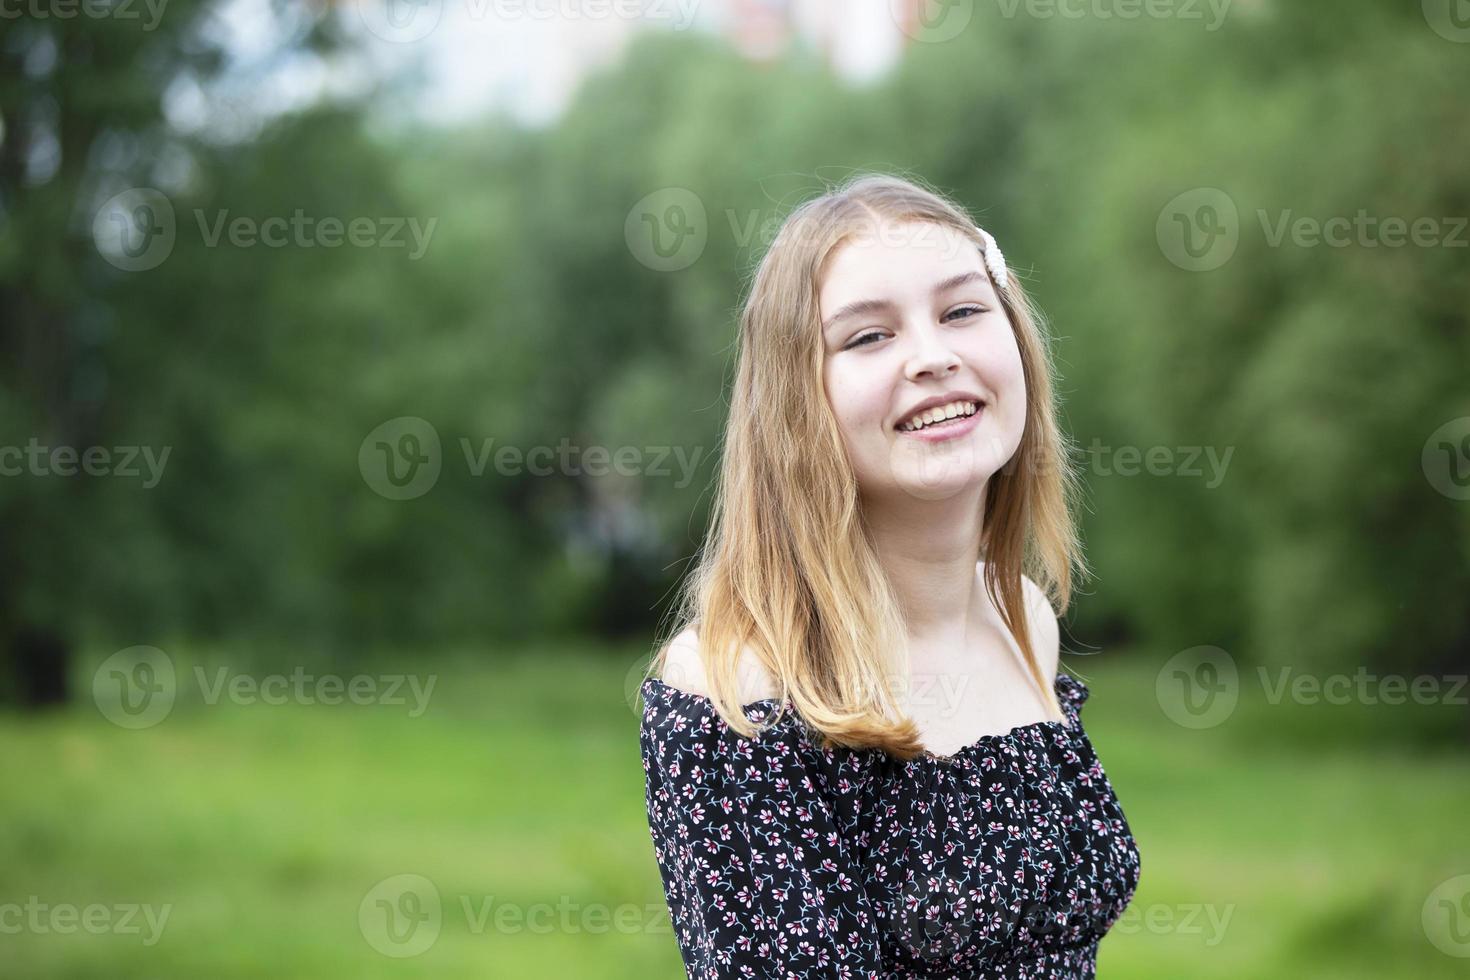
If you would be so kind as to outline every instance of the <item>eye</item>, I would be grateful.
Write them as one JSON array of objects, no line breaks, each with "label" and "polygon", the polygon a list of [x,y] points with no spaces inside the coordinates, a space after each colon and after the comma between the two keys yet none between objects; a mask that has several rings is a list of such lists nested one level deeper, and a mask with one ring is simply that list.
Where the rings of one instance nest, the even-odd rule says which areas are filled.
[{"label": "eye", "polygon": [[881,339],[882,333],[875,330],[871,330],[860,335],[853,340],[842,349],[847,350],[859,347],[868,345],[868,340],[874,340]]},{"label": "eye", "polygon": [[980,314],[987,312],[986,308],[972,305],[967,305],[956,309],[946,316],[946,320],[957,314],[964,314],[964,318]]},{"label": "eye", "polygon": [[[869,346],[871,341],[882,340],[882,332],[875,329],[863,332],[841,349],[849,350],[865,346]],[[946,322],[960,314],[960,319],[965,319],[988,312],[986,307],[974,305],[966,305],[951,311],[942,319]]]}]

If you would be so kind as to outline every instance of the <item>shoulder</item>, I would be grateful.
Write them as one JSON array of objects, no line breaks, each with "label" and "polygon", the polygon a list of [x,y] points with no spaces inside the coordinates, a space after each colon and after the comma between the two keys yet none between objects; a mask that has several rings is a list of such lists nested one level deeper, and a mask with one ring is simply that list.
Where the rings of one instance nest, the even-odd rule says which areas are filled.
[{"label": "shoulder", "polygon": [[[692,695],[709,698],[711,689],[705,658],[696,630],[689,626],[668,642],[659,677],[668,686]],[[779,696],[779,691],[769,673],[759,662],[753,651],[747,647],[742,650],[736,673],[738,698],[741,704]]]},{"label": "shoulder", "polygon": [[1057,673],[1059,660],[1059,625],[1055,610],[1044,590],[1028,576],[1023,574],[1022,578],[1027,608],[1027,623],[1038,664],[1046,678],[1054,681]]},{"label": "shoulder", "polygon": [[640,739],[645,769],[667,787],[686,786],[692,781],[709,790],[724,786],[738,787],[756,781],[751,764],[757,757],[770,762],[757,767],[761,773],[780,773],[785,766],[804,766],[811,745],[792,711],[778,711],[776,717],[752,703],[777,696],[773,690],[768,694],[760,682],[761,672],[748,650],[737,672],[737,700],[747,721],[755,724],[755,733],[741,735],[713,703],[701,642],[692,630],[685,630],[670,640],[662,651],[663,663],[654,676],[664,684],[644,700]]}]

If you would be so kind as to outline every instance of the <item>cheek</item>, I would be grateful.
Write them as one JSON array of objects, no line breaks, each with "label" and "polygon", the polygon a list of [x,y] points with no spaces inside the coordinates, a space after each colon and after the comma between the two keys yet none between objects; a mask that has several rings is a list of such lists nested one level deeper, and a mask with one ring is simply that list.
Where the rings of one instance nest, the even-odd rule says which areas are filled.
[{"label": "cheek", "polygon": [[836,364],[829,363],[824,370],[827,398],[839,428],[846,438],[864,438],[877,432],[881,427],[889,408],[887,392],[881,378],[865,365],[859,364],[853,359],[844,359]]},{"label": "cheek", "polygon": [[1023,363],[1019,347],[1009,325],[999,327],[993,335],[976,338],[978,343],[970,352],[970,361],[989,386],[1011,393],[1012,400],[1025,395],[1025,383]]},{"label": "cheek", "polygon": [[1010,389],[1019,394],[1025,394],[1025,380],[1023,364],[1019,350],[1012,344],[1005,352],[1003,357],[999,361],[999,367],[1003,380]]},{"label": "cheek", "polygon": [[1018,351],[1013,351],[998,365],[997,392],[1001,402],[996,420],[1008,439],[1013,438],[1019,441],[1026,425],[1029,397],[1023,364]]}]

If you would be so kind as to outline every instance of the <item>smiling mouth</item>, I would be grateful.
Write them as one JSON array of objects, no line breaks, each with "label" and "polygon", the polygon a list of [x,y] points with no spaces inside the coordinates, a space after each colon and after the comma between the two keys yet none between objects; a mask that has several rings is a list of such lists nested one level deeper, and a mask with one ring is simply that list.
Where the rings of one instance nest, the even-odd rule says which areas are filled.
[{"label": "smiling mouth", "polygon": [[898,432],[915,432],[952,426],[974,416],[983,406],[984,402],[962,401],[949,406],[918,413],[915,417],[896,426]]},{"label": "smiling mouth", "polygon": [[920,428],[903,428],[898,431],[906,433],[938,431],[959,427],[974,416],[967,416],[964,415],[925,425]]}]

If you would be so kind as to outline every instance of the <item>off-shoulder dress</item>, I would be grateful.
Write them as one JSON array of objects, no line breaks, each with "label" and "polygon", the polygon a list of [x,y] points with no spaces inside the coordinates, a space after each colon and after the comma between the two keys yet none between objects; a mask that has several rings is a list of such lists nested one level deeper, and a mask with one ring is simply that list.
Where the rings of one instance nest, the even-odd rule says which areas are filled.
[{"label": "off-shoulder dress", "polygon": [[[822,748],[789,703],[777,724],[750,740],[729,729],[707,699],[651,678],[643,682],[640,738],[650,832],[673,927],[689,978],[864,978],[870,980],[949,978],[1088,980],[1095,977],[1099,942],[1128,906],[1140,878],[1140,855],[1121,807],[1079,717],[1090,691],[1084,682],[1059,671],[1054,684],[1066,721],[1045,720],[980,738],[948,757],[925,754],[905,763],[877,749]],[[772,697],[742,706],[747,718],[764,722],[780,704]]]}]

